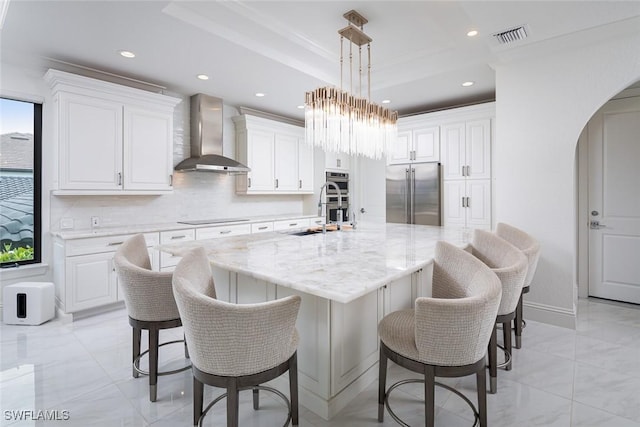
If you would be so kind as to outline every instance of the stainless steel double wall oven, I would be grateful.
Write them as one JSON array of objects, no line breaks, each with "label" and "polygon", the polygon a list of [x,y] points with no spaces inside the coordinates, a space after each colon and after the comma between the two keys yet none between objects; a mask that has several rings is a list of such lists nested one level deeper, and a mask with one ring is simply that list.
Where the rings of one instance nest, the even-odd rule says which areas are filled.
[{"label": "stainless steel double wall oven", "polygon": [[[326,181],[334,182],[340,189],[342,204],[342,222],[349,222],[349,214],[350,210],[349,205],[349,174],[342,172],[336,172],[326,171]],[[336,189],[330,186],[326,186],[326,214],[327,222],[336,222],[338,219],[338,194]]]}]

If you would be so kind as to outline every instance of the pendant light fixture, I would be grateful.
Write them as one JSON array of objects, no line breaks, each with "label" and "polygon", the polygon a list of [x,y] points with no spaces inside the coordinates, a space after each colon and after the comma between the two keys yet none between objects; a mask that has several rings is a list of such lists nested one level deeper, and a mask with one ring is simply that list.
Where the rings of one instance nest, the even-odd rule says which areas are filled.
[{"label": "pendant light fixture", "polygon": [[[397,134],[397,111],[393,111],[371,102],[371,38],[363,32],[363,26],[369,21],[353,9],[343,15],[349,22],[348,26],[338,31],[340,35],[340,88],[330,87],[322,87],[305,94],[305,130],[307,143],[318,146],[329,152],[339,152],[379,159],[384,155],[389,145],[395,141]],[[351,93],[343,89],[344,40],[349,42],[349,81]],[[362,49],[366,45],[367,60],[366,69],[367,98],[362,95],[363,85],[362,81],[363,75]],[[353,92],[354,47],[357,47],[357,62],[358,96]]]}]

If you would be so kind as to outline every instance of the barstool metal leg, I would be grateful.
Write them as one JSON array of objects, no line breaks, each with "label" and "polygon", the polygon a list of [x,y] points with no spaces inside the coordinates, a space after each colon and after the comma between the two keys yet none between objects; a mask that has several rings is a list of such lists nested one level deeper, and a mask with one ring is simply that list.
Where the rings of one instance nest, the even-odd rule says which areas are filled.
[{"label": "barstool metal leg", "polygon": [[386,389],[387,362],[387,358],[384,352],[381,343],[380,347],[379,366],[379,380],[378,403],[378,421],[383,423],[384,417],[384,409]]},{"label": "barstool metal leg", "polygon": [[486,369],[482,369],[477,372],[476,377],[477,383],[478,405],[478,410],[480,422],[480,427],[487,427],[487,407],[486,384]]},{"label": "barstool metal leg", "polygon": [[435,427],[435,367],[426,365],[424,374],[425,376],[424,392],[425,394],[425,427]]},{"label": "barstool metal leg", "polygon": [[297,351],[292,357],[290,361],[289,368],[290,394],[292,425],[297,427],[299,424],[298,381],[297,356]]},{"label": "barstool metal leg", "polygon": [[[132,354],[132,363],[140,356],[141,348],[141,339],[142,329],[133,327],[132,330],[132,349],[133,347]],[[134,378],[139,378],[139,372],[135,369],[135,365],[132,368],[132,373]]]},{"label": "barstool metal leg", "polygon": [[514,321],[515,331],[515,348],[520,349],[522,345],[522,332],[523,310],[523,293],[521,293],[518,304],[516,308],[516,313]]},{"label": "barstool metal leg", "polygon": [[253,397],[253,406],[254,410],[258,410],[259,408],[259,390],[256,388],[255,387],[252,391]]},{"label": "barstool metal leg", "polygon": [[238,427],[239,419],[239,391],[236,380],[230,380],[230,384],[227,388],[227,427]]},{"label": "barstool metal leg", "polygon": [[197,425],[203,411],[204,384],[200,381],[194,376],[193,377],[193,426]]},{"label": "barstool metal leg", "polygon": [[513,360],[512,337],[511,321],[503,323],[504,347],[510,358],[509,362],[506,364],[505,369],[509,372],[512,368]]},{"label": "barstool metal leg", "polygon": [[150,398],[151,403],[157,401],[157,388],[158,366],[159,337],[159,329],[149,329],[149,376]]},{"label": "barstool metal leg", "polygon": [[491,335],[488,352],[489,354],[489,360],[490,382],[490,393],[495,394],[497,391],[497,330],[495,322],[493,328]]}]

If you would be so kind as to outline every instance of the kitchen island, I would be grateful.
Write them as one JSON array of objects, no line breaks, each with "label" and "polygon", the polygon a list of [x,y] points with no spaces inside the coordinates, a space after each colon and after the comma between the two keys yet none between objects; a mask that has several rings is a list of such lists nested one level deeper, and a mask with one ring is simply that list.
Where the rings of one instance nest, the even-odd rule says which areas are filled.
[{"label": "kitchen island", "polygon": [[[301,404],[326,419],[331,418],[377,378],[378,345],[377,324],[384,315],[399,309],[412,307],[415,297],[430,295],[432,263],[436,241],[443,240],[461,247],[466,246],[469,240],[469,230],[399,224],[362,224],[356,229],[301,235],[273,232],[163,245],[159,249],[180,257],[195,247],[204,247],[211,262],[218,298],[235,303],[249,303],[262,302],[295,294],[303,297],[297,323],[300,336],[298,363]],[[273,384],[286,390],[286,380],[280,379]]]}]

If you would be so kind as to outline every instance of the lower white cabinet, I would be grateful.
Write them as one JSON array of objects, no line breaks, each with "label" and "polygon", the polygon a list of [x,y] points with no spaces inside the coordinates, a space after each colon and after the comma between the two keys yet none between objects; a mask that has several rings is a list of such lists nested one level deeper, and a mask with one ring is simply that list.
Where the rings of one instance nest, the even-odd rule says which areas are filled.
[{"label": "lower white cabinet", "polygon": [[[113,236],[66,240],[57,238],[54,242],[54,281],[56,285],[56,297],[59,307],[67,314],[111,304],[122,300],[122,293],[118,288],[118,282],[113,259],[115,253],[118,247],[132,235],[117,235]],[[153,269],[157,270],[159,266],[158,259],[158,251],[154,248],[159,242],[158,233],[145,233],[145,237]]]},{"label": "lower white cabinet", "polygon": [[300,218],[296,219],[278,221],[274,221],[274,231],[292,230],[305,228],[309,228],[310,223],[308,218]]},{"label": "lower white cabinet", "polygon": [[[195,229],[182,229],[178,230],[164,231],[160,232],[160,244],[167,244],[185,241],[195,240]],[[161,252],[160,257],[160,271],[173,271],[182,257],[174,256],[166,252]]]},{"label": "lower white cabinet", "polygon": [[491,185],[490,180],[445,180],[443,183],[443,226],[456,226],[474,228],[491,229]]}]

